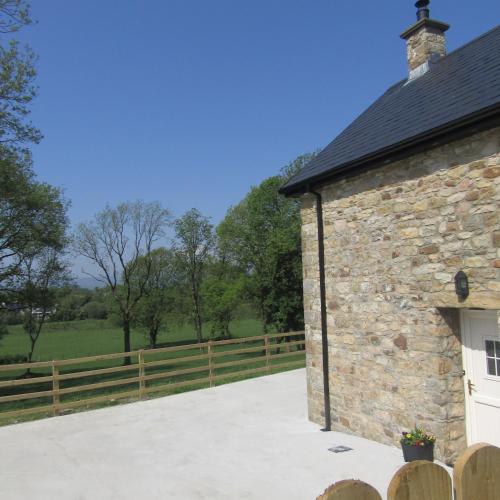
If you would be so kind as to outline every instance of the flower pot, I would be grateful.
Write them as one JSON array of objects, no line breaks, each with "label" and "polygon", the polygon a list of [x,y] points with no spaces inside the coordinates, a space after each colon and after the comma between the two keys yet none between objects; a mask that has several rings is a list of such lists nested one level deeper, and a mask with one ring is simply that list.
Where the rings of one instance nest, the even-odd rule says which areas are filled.
[{"label": "flower pot", "polygon": [[402,449],[405,462],[409,462],[417,460],[427,460],[433,462],[434,460],[434,443],[427,443],[423,446],[413,445],[409,445],[401,442]]}]

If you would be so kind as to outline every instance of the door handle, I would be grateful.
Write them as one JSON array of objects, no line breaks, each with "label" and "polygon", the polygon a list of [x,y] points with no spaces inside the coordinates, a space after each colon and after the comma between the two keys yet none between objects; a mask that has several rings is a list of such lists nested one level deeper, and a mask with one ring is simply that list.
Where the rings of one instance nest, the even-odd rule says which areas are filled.
[{"label": "door handle", "polygon": [[475,387],[475,384],[470,381],[472,380],[468,379],[467,383],[468,387],[468,390],[470,397],[472,394],[473,387]]}]

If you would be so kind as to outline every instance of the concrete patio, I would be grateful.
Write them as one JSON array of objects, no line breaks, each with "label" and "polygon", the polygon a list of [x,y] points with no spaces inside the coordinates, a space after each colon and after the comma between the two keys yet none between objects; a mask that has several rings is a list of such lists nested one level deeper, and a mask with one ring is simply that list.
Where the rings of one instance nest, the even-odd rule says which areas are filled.
[{"label": "concrete patio", "polygon": [[[147,401],[0,428],[2,463],[0,470],[0,498],[12,500],[21,499],[73,500],[126,499],[288,499],[314,500],[330,483],[347,478],[359,478],[377,487],[384,497],[390,478],[403,463],[400,450],[363,439],[335,432],[325,433],[307,419],[305,369],[288,372]],[[354,450],[336,454],[327,449],[337,445],[347,445]]]}]

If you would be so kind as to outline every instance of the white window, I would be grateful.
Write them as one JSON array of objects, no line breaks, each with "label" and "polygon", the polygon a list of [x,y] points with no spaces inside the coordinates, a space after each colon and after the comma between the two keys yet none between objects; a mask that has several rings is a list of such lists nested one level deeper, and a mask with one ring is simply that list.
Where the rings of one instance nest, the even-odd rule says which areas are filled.
[{"label": "white window", "polygon": [[487,371],[488,375],[499,376],[500,378],[500,342],[493,340],[485,340],[485,346],[487,365]]}]

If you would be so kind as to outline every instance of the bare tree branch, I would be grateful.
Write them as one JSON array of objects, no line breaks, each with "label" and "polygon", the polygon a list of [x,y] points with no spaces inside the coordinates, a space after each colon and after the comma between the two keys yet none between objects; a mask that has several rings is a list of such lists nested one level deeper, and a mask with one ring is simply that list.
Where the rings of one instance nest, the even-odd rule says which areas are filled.
[{"label": "bare tree branch", "polygon": [[[85,257],[101,272],[96,275],[87,271],[86,274],[109,286],[112,296],[121,312],[124,331],[124,351],[130,351],[130,326],[136,306],[143,296],[151,271],[151,260],[150,255],[154,245],[165,236],[165,229],[170,220],[170,213],[157,202],[147,203],[137,201],[122,203],[115,208],[107,207],[96,215],[93,221],[79,225],[74,238],[74,248],[76,252]],[[138,261],[142,262],[140,272]]]}]

